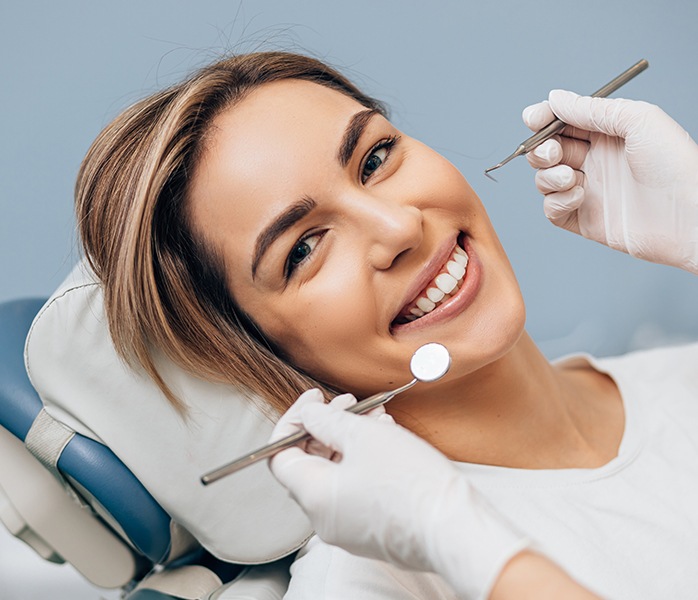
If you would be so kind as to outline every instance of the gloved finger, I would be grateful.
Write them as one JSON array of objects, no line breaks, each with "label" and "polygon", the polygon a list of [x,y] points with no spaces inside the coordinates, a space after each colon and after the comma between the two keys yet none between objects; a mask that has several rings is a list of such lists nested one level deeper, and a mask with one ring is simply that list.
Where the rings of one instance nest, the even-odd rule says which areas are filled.
[{"label": "gloved finger", "polygon": [[268,461],[268,464],[273,474],[278,477],[278,472],[285,469],[289,464],[303,459],[308,456],[299,446],[294,446],[283,450],[270,457]]},{"label": "gloved finger", "polygon": [[300,419],[300,414],[303,406],[310,404],[324,403],[324,398],[322,392],[318,389],[314,388],[304,392],[299,397],[280,418],[273,430],[269,441],[273,442],[281,438],[294,433],[301,428]]},{"label": "gloved finger", "polygon": [[[354,395],[348,393],[337,396],[330,401],[327,405],[340,410],[346,410],[358,402]],[[365,413],[366,416],[377,417],[385,413],[385,409],[384,405],[380,405]]]},{"label": "gloved finger", "polygon": [[377,419],[379,419],[386,414],[384,405],[380,405],[376,407],[365,413],[362,413],[363,415]]},{"label": "gloved finger", "polygon": [[[525,124],[534,132],[538,132],[553,121],[559,117],[552,109],[548,100],[542,102],[525,108],[522,115]],[[576,138],[587,141],[590,136],[589,130],[568,125],[562,129],[560,133],[565,136]],[[567,123],[563,118],[562,120]]]},{"label": "gloved finger", "polygon": [[554,225],[573,232],[579,234],[580,232],[578,217],[578,209],[584,201],[584,189],[580,186],[576,186],[569,190],[547,194],[544,199],[544,214]]},{"label": "gloved finger", "polygon": [[590,148],[589,142],[564,135],[559,137],[559,142],[562,152],[562,157],[559,162],[568,165],[573,169],[580,170],[582,166]]},{"label": "gloved finger", "polygon": [[[335,451],[314,438],[311,438],[300,445],[301,449],[307,453],[312,455],[321,457],[329,460],[335,452]],[[327,405],[337,410],[345,410],[358,402],[352,394],[342,394],[333,398]],[[300,429],[302,425],[300,418],[300,409],[308,403],[316,402],[315,398],[308,400],[300,398],[293,406],[298,406],[297,412],[294,408],[293,417],[295,421],[294,425]]]},{"label": "gloved finger", "polygon": [[329,460],[335,452],[333,449],[325,445],[319,441],[314,438],[310,438],[303,446],[303,450],[308,454]]},{"label": "gloved finger", "polygon": [[522,118],[526,126],[530,128],[535,133],[557,118],[551,109],[547,100],[525,107],[522,113]]},{"label": "gloved finger", "polygon": [[526,155],[530,165],[535,168],[548,168],[560,164],[566,164],[574,169],[579,170],[583,164],[590,147],[589,142],[565,136],[556,135],[544,142]]},{"label": "gloved finger", "polygon": [[611,136],[626,138],[632,126],[641,115],[642,111],[647,109],[648,103],[631,101],[620,98],[611,99],[605,98],[594,98],[587,96],[580,96],[572,92],[561,90],[552,90],[549,95],[549,101],[550,107],[560,119],[572,126],[586,131],[602,133]]},{"label": "gloved finger", "polygon": [[350,407],[357,403],[357,399],[351,394],[342,394],[335,397],[328,403],[328,405],[339,410],[345,410]]},{"label": "gloved finger", "polygon": [[392,424],[396,424],[396,423],[393,417],[389,413],[385,412],[379,416],[377,420],[381,422],[389,423]]},{"label": "gloved finger", "polygon": [[268,461],[270,469],[279,482],[287,488],[293,497],[305,506],[309,497],[315,497],[316,501],[328,487],[318,483],[327,480],[332,476],[332,469],[337,466],[330,461],[316,456],[308,455],[298,448],[289,448],[277,454]]},{"label": "gloved finger", "polygon": [[555,136],[547,140],[526,155],[527,160],[532,167],[537,169],[544,168],[548,168],[556,165],[561,162],[564,153],[561,145],[559,136]]},{"label": "gloved finger", "polygon": [[345,411],[335,409],[327,405],[320,405],[314,404],[305,406],[301,413],[303,427],[316,439],[336,451],[343,452],[347,441],[351,440],[359,420],[365,421],[365,426],[375,422],[373,420]]},{"label": "gloved finger", "polygon": [[569,165],[560,164],[550,168],[538,170],[535,177],[535,184],[539,191],[544,195],[554,192],[566,191],[577,185],[582,185],[585,176],[579,171],[572,169]]}]

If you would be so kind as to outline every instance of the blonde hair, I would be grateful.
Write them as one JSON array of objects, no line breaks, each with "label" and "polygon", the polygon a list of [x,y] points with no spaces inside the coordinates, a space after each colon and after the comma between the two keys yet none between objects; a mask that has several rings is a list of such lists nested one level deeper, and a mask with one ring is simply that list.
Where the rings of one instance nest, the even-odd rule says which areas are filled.
[{"label": "blonde hair", "polygon": [[383,105],[367,96],[335,70],[314,58],[283,52],[260,52],[230,57],[203,68],[179,84],[144,99],[129,107],[102,131],[89,150],[81,166],[76,183],[76,208],[79,231],[87,259],[103,285],[105,307],[111,337],[119,354],[132,366],[139,365],[153,378],[170,402],[181,412],[186,408],[159,374],[154,359],[155,347],[184,369],[206,380],[233,384],[260,397],[275,409],[283,412],[302,391],[320,384],[285,361],[278,351],[267,342],[252,318],[239,310],[227,285],[222,261],[202,237],[191,228],[187,206],[189,176],[199,160],[207,131],[216,115],[240,101],[252,89],[267,82],[285,79],[303,79],[327,86],[385,114]]}]

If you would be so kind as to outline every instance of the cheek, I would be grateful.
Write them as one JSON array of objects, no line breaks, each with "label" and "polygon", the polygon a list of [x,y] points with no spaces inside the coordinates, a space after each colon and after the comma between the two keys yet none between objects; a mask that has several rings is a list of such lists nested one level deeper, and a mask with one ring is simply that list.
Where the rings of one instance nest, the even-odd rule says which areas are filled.
[{"label": "cheek", "polygon": [[376,331],[369,325],[374,322],[375,309],[368,296],[363,294],[357,285],[348,286],[347,282],[353,279],[333,277],[327,277],[300,288],[302,293],[276,301],[256,305],[257,318],[252,315],[265,334],[284,354],[289,362],[313,376],[329,383],[338,382],[340,376],[339,365],[346,365],[352,354],[370,334]]}]

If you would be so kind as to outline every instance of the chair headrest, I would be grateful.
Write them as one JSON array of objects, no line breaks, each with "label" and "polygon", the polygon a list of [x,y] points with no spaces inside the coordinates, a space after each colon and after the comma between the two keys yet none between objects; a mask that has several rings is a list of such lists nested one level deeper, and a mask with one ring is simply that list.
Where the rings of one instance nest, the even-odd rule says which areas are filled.
[{"label": "chair headrest", "polygon": [[180,416],[149,377],[126,366],[115,351],[107,327],[101,286],[84,262],[79,264],[43,307],[33,322],[25,347],[26,369],[49,414],[84,436],[104,444],[118,456],[174,520],[191,532],[212,554],[224,560],[246,564],[270,562],[298,549],[312,533],[307,518],[262,462],[205,488],[200,482],[200,475],[266,443],[273,427],[272,421],[258,406],[233,387],[199,380],[162,356],[157,357],[158,370],[170,387],[189,406],[187,417]]}]

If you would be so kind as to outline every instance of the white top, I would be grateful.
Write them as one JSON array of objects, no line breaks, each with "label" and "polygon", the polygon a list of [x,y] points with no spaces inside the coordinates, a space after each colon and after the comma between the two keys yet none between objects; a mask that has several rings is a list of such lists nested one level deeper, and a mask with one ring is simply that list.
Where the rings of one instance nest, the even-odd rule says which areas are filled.
[{"label": "white top", "polygon": [[[618,456],[604,466],[593,469],[529,470],[456,463],[492,504],[538,544],[538,549],[554,560],[583,585],[605,598],[642,600],[698,598],[698,343],[688,346],[640,352],[616,358],[598,359],[583,356],[569,361],[587,360],[595,369],[609,374],[619,386],[625,409],[625,430]],[[292,568],[292,579],[286,600],[311,599],[456,599],[454,591],[435,574],[407,572],[383,562],[355,557],[314,537],[299,554]]]}]

